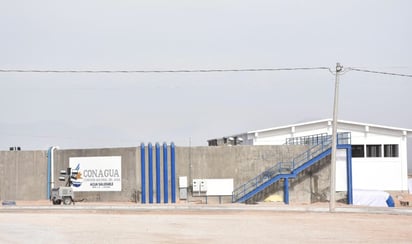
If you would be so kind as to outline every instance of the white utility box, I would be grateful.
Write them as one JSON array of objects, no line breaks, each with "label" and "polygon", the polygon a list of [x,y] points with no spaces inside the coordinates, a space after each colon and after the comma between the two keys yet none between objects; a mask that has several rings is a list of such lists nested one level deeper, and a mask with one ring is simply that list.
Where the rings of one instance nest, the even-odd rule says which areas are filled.
[{"label": "white utility box", "polygon": [[205,179],[193,179],[193,192],[206,192],[207,190],[207,180]]},{"label": "white utility box", "polygon": [[188,187],[187,176],[180,176],[179,179],[179,196],[181,200],[186,200],[187,198],[187,189]]},{"label": "white utility box", "polygon": [[200,190],[200,179],[193,179],[192,183],[193,187],[193,192],[199,192]]},{"label": "white utility box", "polygon": [[200,191],[202,192],[206,192],[207,190],[207,180],[203,179],[200,181]]},{"label": "white utility box", "polygon": [[180,176],[179,179],[179,188],[186,188],[188,187],[187,176]]}]

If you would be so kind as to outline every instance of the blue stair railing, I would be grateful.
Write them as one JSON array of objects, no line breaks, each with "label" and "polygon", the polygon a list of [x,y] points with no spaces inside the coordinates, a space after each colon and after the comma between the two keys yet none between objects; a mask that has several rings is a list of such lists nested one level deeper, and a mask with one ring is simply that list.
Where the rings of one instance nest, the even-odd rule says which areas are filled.
[{"label": "blue stair railing", "polygon": [[[331,149],[332,139],[330,135],[324,134],[317,135],[303,138],[313,138],[306,141],[306,145],[313,145],[306,151],[300,154],[290,162],[280,162],[260,174],[234,190],[232,196],[232,202],[243,202],[252,197],[270,185],[283,178],[295,177],[300,172],[313,164],[315,159],[326,152]],[[345,132],[343,133],[338,133],[337,142],[339,144],[350,144],[350,132]],[[303,144],[304,139],[293,138],[289,143]]]}]

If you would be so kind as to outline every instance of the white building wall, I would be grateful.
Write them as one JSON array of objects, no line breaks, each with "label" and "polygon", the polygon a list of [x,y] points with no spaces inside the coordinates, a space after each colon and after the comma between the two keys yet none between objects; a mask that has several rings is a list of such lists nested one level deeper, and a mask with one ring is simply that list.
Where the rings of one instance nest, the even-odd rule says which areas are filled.
[{"label": "white building wall", "polygon": [[388,159],[384,160],[379,159],[359,160],[353,158],[352,163],[353,185],[353,189],[357,189],[359,190],[363,189],[370,190],[385,190],[398,191],[405,190],[402,186],[402,180],[403,176],[401,175],[402,169],[401,165],[399,161],[395,159],[389,160]]},{"label": "white building wall", "polygon": [[336,166],[335,183],[336,183],[335,187],[336,191],[347,191],[347,172],[346,153],[346,149],[338,149],[336,155]]},{"label": "white building wall", "polygon": [[[338,125],[338,132],[351,132],[352,145],[365,145],[377,144],[382,145],[381,157],[377,158],[366,157],[366,145],[365,147],[365,158],[352,158],[352,169],[353,189],[381,190],[396,191],[403,191],[407,190],[407,141],[406,136],[399,136],[400,131],[393,132],[394,135],[390,135],[387,130],[376,128],[369,128],[369,126],[363,126],[347,124],[343,124],[342,126]],[[285,144],[286,138],[306,136],[325,133],[330,134],[331,129],[329,123],[323,123],[321,126],[317,125],[313,128],[308,125],[300,127],[291,127],[278,130],[261,132],[255,133],[253,141],[254,145],[280,145]],[[337,191],[346,191],[346,152],[340,152],[337,157],[336,187]],[[384,144],[399,144],[399,157],[384,157]]]},{"label": "white building wall", "polygon": [[[385,135],[367,132],[352,132],[352,145],[381,145],[381,157],[367,157],[366,146],[365,149],[365,155],[363,158],[353,157],[352,160],[353,185],[353,189],[379,190],[398,191],[407,190],[407,164],[406,141],[402,140],[402,137],[396,136]],[[399,157],[384,157],[384,144],[399,144]]]},{"label": "white building wall", "polygon": [[408,191],[408,163],[407,150],[408,152],[407,145],[407,139],[406,135],[407,134],[403,135],[401,141],[400,150],[399,154],[401,158],[402,166],[401,173],[403,177],[402,178],[402,183],[401,181],[402,186],[402,190]]}]

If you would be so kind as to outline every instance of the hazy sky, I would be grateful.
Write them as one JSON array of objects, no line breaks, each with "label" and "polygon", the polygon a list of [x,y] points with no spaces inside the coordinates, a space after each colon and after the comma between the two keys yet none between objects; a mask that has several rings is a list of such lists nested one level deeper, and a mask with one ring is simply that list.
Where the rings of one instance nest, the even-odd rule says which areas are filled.
[{"label": "hazy sky", "polygon": [[[18,1],[2,0],[0,11],[0,69],[154,70],[175,69],[218,69],[307,67],[325,66],[333,68],[339,61],[343,66],[412,74],[412,1],[260,1],[227,1],[223,0],[195,1],[130,1]],[[207,139],[254,130],[332,117],[334,76],[326,70],[313,71],[256,72],[244,73],[138,74],[76,74],[0,73],[0,150],[7,150],[9,146],[20,146],[24,149],[45,149],[53,145],[68,148],[136,146],[143,142],[174,142],[179,146],[196,145],[206,145]],[[339,119],[407,128],[412,128],[411,102],[412,79],[361,73],[351,71],[341,77]]]}]

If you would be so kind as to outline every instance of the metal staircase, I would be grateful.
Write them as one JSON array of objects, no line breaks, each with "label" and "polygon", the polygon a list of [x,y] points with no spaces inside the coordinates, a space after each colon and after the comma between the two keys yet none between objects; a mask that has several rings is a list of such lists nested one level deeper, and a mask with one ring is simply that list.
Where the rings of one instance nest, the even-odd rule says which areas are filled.
[{"label": "metal staircase", "polygon": [[[232,196],[232,202],[237,202],[241,203],[246,201],[276,182],[285,178],[294,178],[301,172],[327,156],[331,153],[332,139],[331,135],[323,134],[294,138],[288,138],[285,144],[292,145],[310,145],[309,149],[296,157],[290,162],[279,162],[274,166],[266,170],[257,176],[234,190]],[[337,145],[346,145],[350,144],[350,132],[345,132],[343,133],[338,133],[337,138]]]}]

